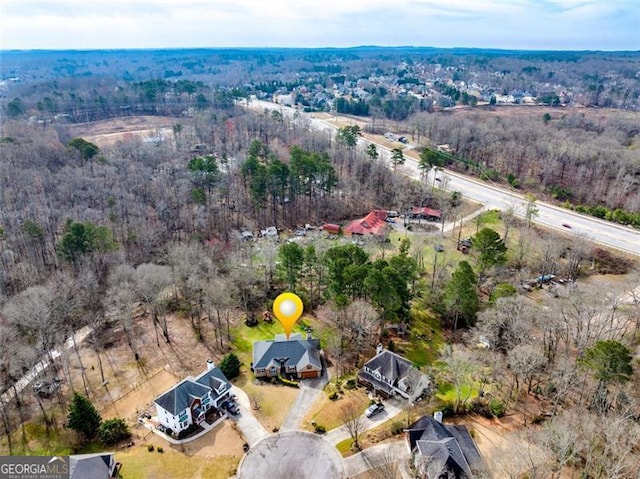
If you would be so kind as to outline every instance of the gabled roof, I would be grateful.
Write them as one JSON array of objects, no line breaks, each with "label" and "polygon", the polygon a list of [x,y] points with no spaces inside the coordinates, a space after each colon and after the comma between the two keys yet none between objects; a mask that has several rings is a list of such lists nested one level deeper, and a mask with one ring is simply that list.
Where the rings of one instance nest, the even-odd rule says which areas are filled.
[{"label": "gabled roof", "polygon": [[155,399],[155,403],[175,416],[182,411],[188,408],[194,399],[202,399],[211,391],[210,387],[196,382],[191,378],[186,378],[175,386],[170,390]]},{"label": "gabled roof", "polygon": [[413,215],[421,215],[440,218],[442,214],[440,210],[437,210],[426,207],[413,207],[411,213]]},{"label": "gabled roof", "polygon": [[465,477],[472,478],[473,474],[469,465],[457,441],[454,438],[450,437],[435,441],[425,440],[418,440],[417,445],[418,452],[429,460],[428,469],[433,472],[434,477],[438,477],[446,468],[451,469],[456,475],[456,477]]},{"label": "gabled roof", "polygon": [[195,380],[196,382],[212,389],[212,392],[216,392],[211,396],[215,396],[220,394],[227,390],[231,386],[229,382],[222,371],[218,367],[214,367],[204,372],[199,376]]},{"label": "gabled roof", "polygon": [[355,234],[364,235],[371,234],[380,236],[384,236],[386,234],[387,224],[384,220],[387,218],[387,214],[386,210],[373,210],[363,218],[352,221],[344,230],[345,233],[350,234]]},{"label": "gabled roof", "polygon": [[399,382],[402,381],[409,391],[413,391],[413,386],[417,385],[423,374],[413,366],[411,362],[399,355],[390,351],[383,349],[380,353],[365,363],[363,368],[371,373],[366,376],[371,376],[375,379],[376,372],[391,382],[392,385],[397,387]]},{"label": "gabled roof", "polygon": [[267,368],[277,361],[278,366],[282,360],[286,366],[295,366],[299,369],[309,364],[311,364],[321,370],[322,366],[319,354],[319,341],[314,339],[310,340],[304,340],[300,334],[291,335],[291,340],[259,341],[254,342],[253,349],[253,368]]},{"label": "gabled roof", "polygon": [[472,468],[480,469],[484,467],[480,454],[466,426],[460,425],[446,425],[429,416],[424,416],[410,426],[407,430],[411,451],[415,450],[432,461],[432,467],[436,467],[440,463],[441,469],[433,469],[437,472],[446,466],[450,468],[460,477],[473,477]]}]

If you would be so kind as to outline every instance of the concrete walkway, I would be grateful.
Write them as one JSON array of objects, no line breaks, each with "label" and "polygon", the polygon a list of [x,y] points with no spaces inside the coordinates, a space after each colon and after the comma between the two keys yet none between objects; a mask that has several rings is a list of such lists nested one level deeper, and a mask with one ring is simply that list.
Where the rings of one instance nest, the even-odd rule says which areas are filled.
[{"label": "concrete walkway", "polygon": [[[370,469],[379,469],[380,477],[397,477],[398,472],[403,479],[408,479],[411,477],[409,473],[408,466],[411,456],[405,441],[399,441],[388,443],[380,444],[370,447],[365,450],[346,458],[344,461],[348,477],[354,477]],[[396,474],[384,474],[386,471],[394,471]]]},{"label": "concrete walkway", "polygon": [[301,429],[301,424],[304,417],[322,392],[328,381],[328,373],[325,373],[321,378],[315,379],[305,379],[300,382],[300,390],[296,399],[279,430],[281,431],[291,431]]},{"label": "concrete walkway", "polygon": [[[363,414],[363,432],[367,431],[376,427],[394,417],[400,414],[402,410],[401,406],[397,400],[389,400],[383,401],[385,408],[382,412],[370,418],[366,418]],[[345,425],[339,427],[327,432],[323,437],[332,444],[335,445],[351,437]]]},{"label": "concrete walkway", "polygon": [[255,417],[252,412],[250,401],[246,393],[236,386],[232,386],[231,393],[236,395],[238,405],[240,410],[240,414],[235,416],[229,415],[229,418],[236,422],[245,439],[250,446],[253,446],[263,439],[270,435],[270,434],[264,427]]}]

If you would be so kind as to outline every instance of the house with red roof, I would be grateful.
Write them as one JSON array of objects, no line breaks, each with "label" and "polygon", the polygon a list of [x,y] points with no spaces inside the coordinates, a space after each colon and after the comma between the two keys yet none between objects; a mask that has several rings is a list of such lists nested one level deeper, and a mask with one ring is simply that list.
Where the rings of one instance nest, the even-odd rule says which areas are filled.
[{"label": "house with red roof", "polygon": [[439,221],[442,216],[442,211],[433,209],[426,207],[413,207],[408,216],[412,219],[425,219],[428,221]]},{"label": "house with red roof", "polygon": [[384,237],[388,232],[389,227],[386,221],[388,215],[386,210],[373,210],[363,218],[352,221],[349,225],[344,228],[344,233],[346,236],[357,235],[372,235],[380,237]]}]

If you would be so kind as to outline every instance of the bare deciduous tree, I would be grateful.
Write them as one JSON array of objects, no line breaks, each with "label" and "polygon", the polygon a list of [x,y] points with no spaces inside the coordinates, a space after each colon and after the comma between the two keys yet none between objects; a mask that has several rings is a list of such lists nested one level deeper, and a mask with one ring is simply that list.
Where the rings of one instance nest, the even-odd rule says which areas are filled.
[{"label": "bare deciduous tree", "polygon": [[[166,319],[165,306],[170,293],[167,289],[171,284],[171,271],[169,267],[150,263],[145,263],[140,265],[135,269],[134,278],[137,294],[141,302],[147,305],[148,311],[151,316],[156,334],[156,342],[159,347],[158,325],[161,324],[163,335],[168,344],[170,340]],[[159,320],[162,316],[162,322]]]},{"label": "bare deciduous tree", "polygon": [[341,418],[353,442],[353,447],[358,450],[360,450],[360,438],[365,429],[365,418],[361,411],[356,408],[354,404],[347,404],[341,408]]}]

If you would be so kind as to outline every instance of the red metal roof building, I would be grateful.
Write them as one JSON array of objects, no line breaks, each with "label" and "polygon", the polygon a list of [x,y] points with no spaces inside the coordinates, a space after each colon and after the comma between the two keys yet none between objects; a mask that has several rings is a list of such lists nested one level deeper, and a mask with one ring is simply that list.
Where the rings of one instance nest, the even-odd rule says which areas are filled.
[{"label": "red metal roof building", "polygon": [[328,223],[324,225],[323,224],[322,229],[325,231],[332,234],[339,234],[340,230],[340,226],[336,224],[332,224]]},{"label": "red metal roof building", "polygon": [[387,214],[386,210],[373,210],[368,215],[363,218],[352,221],[344,230],[345,235],[349,236],[354,234],[359,235],[370,235],[383,236],[387,235],[388,225],[386,222]]},{"label": "red metal roof building", "polygon": [[441,219],[442,214],[440,210],[437,210],[426,207],[413,207],[409,216],[412,218],[422,218],[433,221],[436,221]]}]

